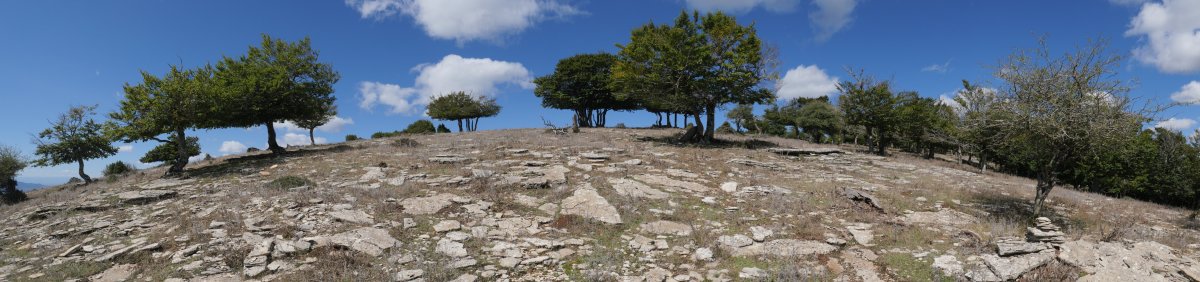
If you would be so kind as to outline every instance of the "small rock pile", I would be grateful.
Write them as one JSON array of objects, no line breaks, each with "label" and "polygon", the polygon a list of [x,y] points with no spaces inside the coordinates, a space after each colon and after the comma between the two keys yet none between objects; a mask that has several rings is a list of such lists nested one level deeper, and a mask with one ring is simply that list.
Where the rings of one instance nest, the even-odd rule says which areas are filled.
[{"label": "small rock pile", "polygon": [[1066,242],[1065,234],[1061,231],[1059,227],[1053,224],[1049,218],[1043,217],[1036,218],[1036,227],[1027,227],[1026,240],[1030,242],[1043,242],[1052,244],[1057,246]]}]

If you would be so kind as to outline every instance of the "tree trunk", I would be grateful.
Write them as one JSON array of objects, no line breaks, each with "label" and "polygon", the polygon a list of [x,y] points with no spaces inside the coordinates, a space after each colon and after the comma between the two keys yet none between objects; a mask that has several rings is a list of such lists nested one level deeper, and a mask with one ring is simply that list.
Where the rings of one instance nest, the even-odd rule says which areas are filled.
[{"label": "tree trunk", "polygon": [[672,127],[682,127],[684,126],[679,123],[678,116],[680,114],[677,113],[673,114],[674,118],[674,126]]},{"label": "tree trunk", "polygon": [[1039,173],[1039,176],[1037,180],[1037,189],[1035,197],[1034,210],[1034,217],[1041,216],[1041,211],[1044,203],[1050,192],[1053,188],[1054,184],[1050,173]]},{"label": "tree trunk", "polygon": [[309,133],[310,141],[310,146],[315,146],[314,128],[310,128],[308,129]]},{"label": "tree trunk", "polygon": [[572,133],[578,133],[580,132],[579,127],[580,115],[577,111],[573,119],[572,128]]},{"label": "tree trunk", "polygon": [[668,113],[665,114],[666,127],[671,128],[673,128],[672,117],[673,114],[668,112]]},{"label": "tree trunk", "polygon": [[[716,104],[709,104],[706,109],[707,115],[705,130],[705,137],[706,141],[711,142],[715,141],[715,122],[716,108]],[[697,122],[699,122],[699,115],[697,115]]]},{"label": "tree trunk", "polygon": [[457,119],[458,127],[458,132],[463,132],[463,119],[459,118],[461,119]]},{"label": "tree trunk", "polygon": [[78,165],[78,173],[81,179],[83,180],[85,184],[89,184],[93,182],[92,178],[85,173],[84,170],[84,164],[83,160],[79,160],[77,161]]},{"label": "tree trunk", "polygon": [[656,121],[655,126],[657,127],[662,125],[662,118],[661,113],[654,113],[656,116]]},{"label": "tree trunk", "polygon": [[[280,147],[276,140],[276,132],[272,122],[268,122],[266,125],[268,132],[268,148],[272,153],[277,154],[282,153],[286,151],[284,148]],[[182,140],[180,145],[186,145],[186,140]],[[180,146],[182,151],[183,146]]]},{"label": "tree trunk", "polygon": [[186,145],[186,137],[184,129],[177,129],[175,133],[175,141],[176,153],[175,160],[168,170],[167,174],[170,175],[182,173],[185,166],[186,166],[188,157]]}]

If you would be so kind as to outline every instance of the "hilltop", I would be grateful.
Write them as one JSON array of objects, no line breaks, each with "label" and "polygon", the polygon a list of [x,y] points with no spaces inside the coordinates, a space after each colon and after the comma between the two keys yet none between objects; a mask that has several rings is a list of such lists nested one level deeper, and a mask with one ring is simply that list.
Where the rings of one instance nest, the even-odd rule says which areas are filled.
[{"label": "hilltop", "polygon": [[930,160],[899,154],[886,158],[858,152],[864,148],[813,144],[793,139],[718,135],[725,142],[711,146],[679,145],[667,142],[679,129],[588,129],[579,134],[551,134],[537,128],[433,135],[412,135],[297,148],[278,158],[264,151],[194,163],[181,178],[162,178],[166,168],[150,169],[86,186],[60,186],[29,192],[30,201],[0,208],[0,280],[17,281],[232,281],[243,280],[300,281],[732,281],[880,281],[977,280],[1196,281],[1200,276],[1200,236],[1187,210],[1059,188],[1047,200],[1047,219],[1032,218],[1033,180],[976,170],[945,159]]}]

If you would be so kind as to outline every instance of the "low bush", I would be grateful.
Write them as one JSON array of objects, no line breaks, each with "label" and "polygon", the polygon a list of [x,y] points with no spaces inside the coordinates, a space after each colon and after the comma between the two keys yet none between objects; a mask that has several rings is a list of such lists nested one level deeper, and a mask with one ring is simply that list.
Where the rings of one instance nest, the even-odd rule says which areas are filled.
[{"label": "low bush", "polygon": [[358,136],[353,134],[346,135],[345,140],[346,141],[354,141],[362,139]]},{"label": "low bush", "polygon": [[311,186],[315,184],[314,182],[306,178],[298,176],[293,176],[289,175],[278,178],[266,184],[266,188],[273,189],[287,189],[304,186]]},{"label": "low bush", "polygon": [[102,172],[104,177],[113,177],[122,175],[126,174],[135,170],[135,168],[128,164],[122,161],[116,161],[106,166]]},{"label": "low bush", "polygon": [[422,134],[435,133],[436,129],[431,121],[427,120],[418,120],[409,125],[402,133],[415,134]]}]

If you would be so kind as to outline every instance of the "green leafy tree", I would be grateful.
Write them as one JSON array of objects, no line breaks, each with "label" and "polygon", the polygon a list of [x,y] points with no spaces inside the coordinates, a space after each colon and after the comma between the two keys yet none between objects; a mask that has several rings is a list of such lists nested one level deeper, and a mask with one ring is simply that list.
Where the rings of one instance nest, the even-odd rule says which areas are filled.
[{"label": "green leafy tree", "polygon": [[423,134],[436,133],[436,130],[432,122],[428,120],[417,120],[409,125],[407,128],[402,131],[402,133],[415,134]]},{"label": "green leafy tree", "polygon": [[900,142],[910,151],[921,155],[927,158],[933,158],[936,153],[945,152],[957,145],[956,133],[958,120],[952,108],[933,98],[921,97],[915,92],[902,92],[897,96],[896,115],[896,132],[899,136]]},{"label": "green leafy tree", "polygon": [[542,99],[542,106],[548,108],[561,109],[574,111],[579,126],[588,127],[604,127],[606,123],[606,116],[609,110],[635,110],[639,105],[630,99],[623,99],[614,93],[612,79],[612,68],[618,57],[607,53],[596,53],[594,54],[580,54],[560,60],[557,64],[554,73],[546,76],[536,78],[534,82],[537,86],[534,91],[534,95]]},{"label": "green leafy tree", "polygon": [[235,58],[225,57],[217,65],[216,76],[224,88],[220,112],[224,113],[219,123],[220,127],[238,127],[247,128],[261,125],[267,128],[268,149],[275,153],[280,153],[286,150],[277,144],[274,123],[283,121],[304,119],[323,109],[330,109],[335,99],[333,86],[341,77],[329,64],[319,62],[319,53],[312,49],[310,39],[306,38],[292,43],[263,34],[260,46],[251,46],[246,54]]},{"label": "green leafy tree", "polygon": [[88,160],[108,157],[117,154],[117,148],[111,145],[112,139],[104,134],[102,125],[91,118],[95,113],[96,106],[76,106],[70,108],[67,112],[59,116],[58,120],[51,123],[51,127],[39,133],[35,142],[37,146],[35,154],[40,157],[33,162],[37,166],[51,166],[74,163],[78,165],[78,174],[85,183],[90,183],[94,180],[84,172],[84,161]]},{"label": "green leafy tree", "polygon": [[[174,167],[182,167],[188,162],[188,158],[201,154],[198,137],[186,137],[183,148],[177,148],[175,144],[180,144],[173,134],[167,142],[162,143],[148,151],[139,161],[145,163],[163,162]],[[183,158],[179,158],[180,154],[185,155]]]},{"label": "green leafy tree", "polygon": [[316,128],[326,124],[335,116],[337,115],[337,109],[335,105],[319,103],[310,108],[311,112],[302,117],[291,121],[298,127],[306,129],[310,138],[310,145],[316,145],[314,132]]},{"label": "green leafy tree", "polygon": [[0,145],[0,202],[7,204],[17,203],[26,199],[25,193],[17,189],[17,182],[15,179],[19,172],[25,168],[28,164],[26,158],[16,148],[5,145]]},{"label": "green leafy tree", "polygon": [[960,120],[960,129],[958,137],[969,151],[976,157],[981,172],[986,172],[989,160],[994,153],[992,145],[995,141],[996,129],[994,123],[990,122],[995,116],[994,106],[996,102],[996,93],[991,89],[982,88],[963,79],[963,89],[954,99],[962,108]]},{"label": "green leafy tree", "polygon": [[839,102],[847,124],[862,126],[866,135],[869,150],[880,155],[886,155],[886,149],[892,140],[891,136],[896,120],[896,97],[892,92],[889,81],[877,81],[860,73],[851,73],[852,80],[842,81],[836,86],[841,94]]},{"label": "green leafy tree", "polygon": [[804,133],[810,137],[810,141],[816,143],[821,143],[826,137],[832,142],[844,127],[840,111],[828,101],[828,97],[821,97],[804,103],[796,112],[795,123]]},{"label": "green leafy tree", "polygon": [[475,97],[464,92],[460,91],[436,97],[431,101],[427,107],[427,114],[434,119],[443,120],[454,120],[458,122],[459,128],[459,132],[463,132],[464,128],[464,123],[467,131],[476,131],[479,118],[494,116],[498,114],[501,108],[494,99],[479,97]]},{"label": "green leafy tree", "polygon": [[1043,39],[1038,49],[1016,51],[997,67],[996,76],[1004,82],[996,107],[1000,114],[997,121],[999,146],[1005,153],[1021,160],[1026,169],[1037,179],[1034,214],[1040,214],[1044,201],[1056,184],[1060,183],[1060,174],[1076,166],[1091,152],[1101,152],[1114,149],[1136,134],[1143,120],[1143,114],[1126,111],[1132,100],[1127,96],[1128,88],[1125,82],[1117,78],[1116,72],[1124,60],[1123,56],[1107,53],[1104,41],[1097,41],[1061,56],[1053,56]]},{"label": "green leafy tree", "polygon": [[[125,94],[119,110],[109,114],[112,121],[107,128],[111,135],[124,142],[137,142],[153,140],[175,149],[174,154],[164,154],[161,158],[172,158],[168,174],[182,173],[189,157],[195,155],[187,150],[188,146],[176,146],[177,140],[190,140],[186,135],[186,131],[192,129],[217,127],[219,124],[217,116],[224,114],[215,111],[217,90],[213,83],[212,68],[208,66],[192,70],[182,69],[176,66],[171,66],[167,74],[161,78],[144,71],[142,73],[143,83],[136,85],[125,84],[124,89]],[[169,136],[165,139],[160,136],[165,134]]]},{"label": "green leafy tree", "polygon": [[726,118],[732,121],[735,127],[737,133],[741,133],[744,125],[749,125],[749,121],[752,121],[755,117],[753,113],[753,109],[752,105],[746,104],[738,104],[726,114]]},{"label": "green leafy tree", "polygon": [[[748,104],[768,103],[774,99],[773,93],[759,86],[761,82],[777,76],[769,66],[772,59],[768,58],[754,27],[739,25],[734,17],[718,12],[701,15],[697,12],[690,16],[682,11],[673,26],[648,24],[632,31],[630,43],[619,46],[618,61],[613,70],[614,82],[622,92],[641,101],[646,108],[661,107],[669,111],[693,115],[697,126],[703,126],[703,140],[711,142],[715,131],[715,117],[717,108],[729,103]],[[700,119],[702,114],[706,114],[706,123]]]}]

